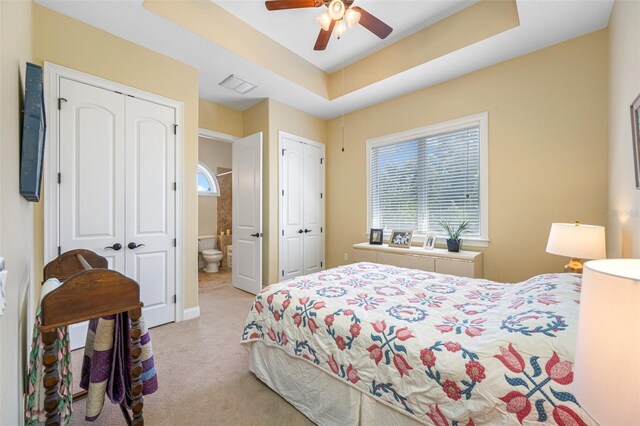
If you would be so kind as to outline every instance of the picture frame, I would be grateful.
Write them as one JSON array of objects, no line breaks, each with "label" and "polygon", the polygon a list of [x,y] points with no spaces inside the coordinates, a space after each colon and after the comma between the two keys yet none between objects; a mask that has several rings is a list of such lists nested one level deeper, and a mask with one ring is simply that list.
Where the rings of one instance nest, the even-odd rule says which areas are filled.
[{"label": "picture frame", "polygon": [[636,189],[640,189],[640,94],[632,104],[630,108],[631,116],[632,132],[633,154],[635,170],[635,177]]},{"label": "picture frame", "polygon": [[410,248],[413,234],[413,231],[401,230],[393,230],[391,234],[390,242],[389,243],[389,247],[406,248]]},{"label": "picture frame", "polygon": [[371,228],[370,231],[369,245],[381,245],[383,244],[384,236],[384,229],[382,228]]},{"label": "picture frame", "polygon": [[428,250],[433,250],[437,239],[437,235],[434,233],[427,233],[425,236],[424,244],[423,245],[423,249]]}]

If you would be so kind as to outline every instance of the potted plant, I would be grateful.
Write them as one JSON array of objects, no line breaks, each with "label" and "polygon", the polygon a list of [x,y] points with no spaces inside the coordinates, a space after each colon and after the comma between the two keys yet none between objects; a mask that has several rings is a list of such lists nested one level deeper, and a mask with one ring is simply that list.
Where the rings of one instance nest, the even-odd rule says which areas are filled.
[{"label": "potted plant", "polygon": [[469,221],[464,221],[456,227],[450,224],[446,221],[439,221],[444,230],[447,235],[447,247],[449,252],[459,252],[460,250],[461,241],[460,237],[467,229],[469,225]]}]

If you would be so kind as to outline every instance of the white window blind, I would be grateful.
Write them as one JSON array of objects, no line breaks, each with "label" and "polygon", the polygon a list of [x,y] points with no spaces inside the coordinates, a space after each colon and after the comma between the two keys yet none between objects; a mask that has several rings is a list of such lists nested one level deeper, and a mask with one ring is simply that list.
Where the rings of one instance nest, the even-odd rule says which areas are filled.
[{"label": "white window blind", "polygon": [[419,233],[434,232],[442,235],[441,219],[455,225],[465,220],[471,223],[464,237],[481,238],[480,138],[481,128],[476,122],[468,126],[417,138],[412,140],[370,147],[370,190],[371,226],[388,230],[395,229],[415,230]]}]

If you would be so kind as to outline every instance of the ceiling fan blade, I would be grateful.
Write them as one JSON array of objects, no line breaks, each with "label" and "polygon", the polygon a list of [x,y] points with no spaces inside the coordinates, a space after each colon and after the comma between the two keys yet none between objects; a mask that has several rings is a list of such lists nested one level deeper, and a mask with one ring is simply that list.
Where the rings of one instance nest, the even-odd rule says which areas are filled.
[{"label": "ceiling fan blade", "polygon": [[280,10],[300,8],[317,7],[323,5],[322,0],[269,0],[265,2],[266,8],[271,11],[276,10]]},{"label": "ceiling fan blade", "polygon": [[362,14],[360,18],[359,23],[380,38],[385,39],[393,30],[391,27],[373,15],[361,8],[356,6],[351,8]]},{"label": "ceiling fan blade", "polygon": [[328,31],[321,29],[315,44],[314,50],[319,51],[325,50],[327,46],[329,41],[335,25],[335,21],[332,20]]}]

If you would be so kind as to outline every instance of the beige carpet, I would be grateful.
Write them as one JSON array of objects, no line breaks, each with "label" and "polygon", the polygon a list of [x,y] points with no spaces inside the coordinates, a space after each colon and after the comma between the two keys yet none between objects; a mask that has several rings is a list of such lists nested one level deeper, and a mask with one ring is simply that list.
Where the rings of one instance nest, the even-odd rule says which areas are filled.
[{"label": "beige carpet", "polygon": [[[214,283],[200,283],[200,303],[201,315],[199,319],[158,327],[151,330],[151,335],[159,381],[159,391],[145,398],[144,417],[147,425],[293,425],[311,425],[310,421],[248,371],[248,351],[239,342],[244,320],[253,296],[229,286],[229,274],[211,274]],[[125,425],[119,407],[107,401],[101,415],[95,423],[84,422],[84,399],[75,403],[72,425],[89,424],[98,425]],[[73,355],[73,369],[77,380],[81,366],[81,352],[76,350]],[[227,276],[225,285],[220,285],[220,277]]]}]

